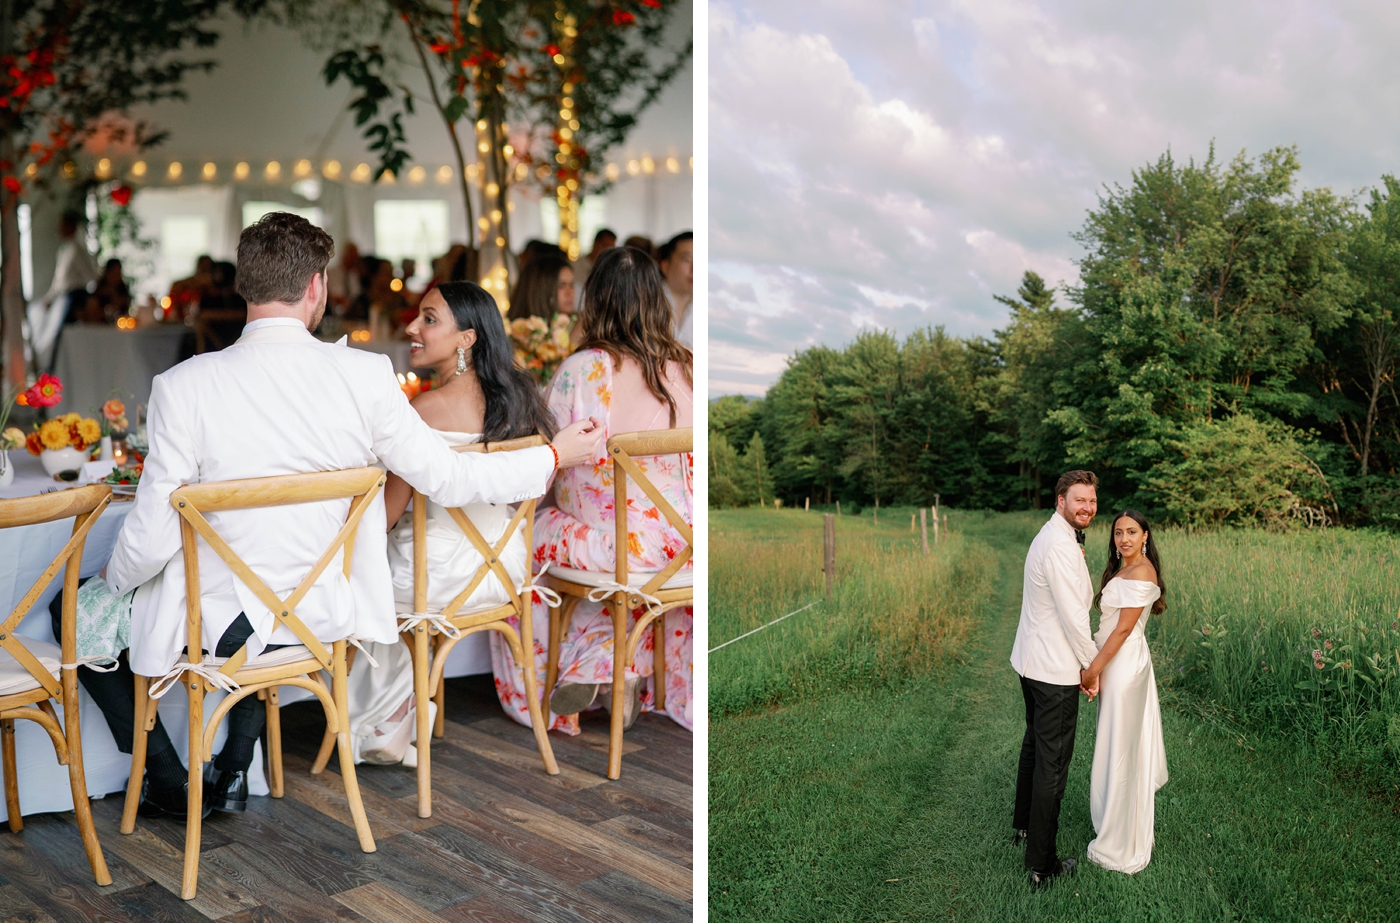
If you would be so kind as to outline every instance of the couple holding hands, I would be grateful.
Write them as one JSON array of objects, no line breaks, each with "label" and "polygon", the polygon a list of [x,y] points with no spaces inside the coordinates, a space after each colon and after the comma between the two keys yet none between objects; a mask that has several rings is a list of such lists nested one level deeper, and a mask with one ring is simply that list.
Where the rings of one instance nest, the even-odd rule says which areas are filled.
[{"label": "couple holding hands", "polygon": [[[1020,677],[1026,712],[1026,729],[1020,753],[1013,821],[1013,843],[1026,846],[1025,864],[1033,887],[1043,886],[1075,869],[1075,859],[1058,859],[1056,848],[1058,816],[1073,753],[1080,693],[1099,701],[1090,795],[1092,820],[1097,836],[1087,847],[1088,859],[1107,869],[1132,874],[1147,866],[1153,846],[1155,792],[1168,780],[1155,676],[1144,631],[1148,614],[1160,614],[1166,607],[1160,559],[1145,517],[1133,509],[1119,513],[1112,522],[1108,560],[1095,595],[1084,551],[1085,532],[1097,513],[1097,478],[1092,472],[1077,470],[1064,474],[1056,485],[1056,510],[1031,544],[1025,564],[1022,610],[1010,662]],[[1091,633],[1090,608],[1102,611],[1099,632]]]}]

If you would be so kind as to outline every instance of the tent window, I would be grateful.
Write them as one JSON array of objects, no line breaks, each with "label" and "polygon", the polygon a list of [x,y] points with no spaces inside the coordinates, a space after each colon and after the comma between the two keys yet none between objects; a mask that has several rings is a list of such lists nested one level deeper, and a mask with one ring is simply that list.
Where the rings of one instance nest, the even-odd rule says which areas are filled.
[{"label": "tent window", "polygon": [[447,252],[449,245],[449,215],[447,202],[443,200],[378,200],[374,204],[375,255],[397,263],[406,257],[416,261],[416,280],[425,281],[432,271],[431,261]]}]

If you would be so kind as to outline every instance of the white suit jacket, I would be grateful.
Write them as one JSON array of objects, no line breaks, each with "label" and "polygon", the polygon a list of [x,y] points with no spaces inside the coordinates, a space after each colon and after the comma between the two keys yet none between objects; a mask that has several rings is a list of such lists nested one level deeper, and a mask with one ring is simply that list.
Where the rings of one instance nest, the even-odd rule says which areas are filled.
[{"label": "white suit jacket", "polygon": [[[517,502],[543,493],[555,464],[548,446],[495,455],[457,454],[411,409],[386,356],[317,340],[296,320],[278,318],[252,322],[237,343],[222,351],[196,356],[154,378],[148,421],[149,452],[136,497],[108,565],[107,580],[118,594],[138,588],[133,604],[129,662],[137,674],[157,676],[171,668],[186,646],[185,576],[177,514],[169,503],[170,493],[184,484],[362,467],[380,462],[438,503],[452,508],[478,502]],[[295,611],[321,640],[355,636],[392,645],[398,638],[388,557],[382,492],[361,520],[348,582],[338,555]],[[350,500],[205,514],[211,525],[280,598],[285,598],[302,580],[344,522]],[[250,657],[270,643],[299,643],[289,629],[276,626],[274,616],[201,539],[200,556],[204,649],[212,653],[225,628],[244,611],[257,636],[248,640]]]},{"label": "white suit jacket", "polygon": [[1056,512],[1042,528],[1030,547],[1024,569],[1022,610],[1011,658],[1014,669],[1025,678],[1058,685],[1079,685],[1081,669],[1088,667],[1097,653],[1092,637],[1089,615],[1093,594],[1088,568],[1073,527]]}]

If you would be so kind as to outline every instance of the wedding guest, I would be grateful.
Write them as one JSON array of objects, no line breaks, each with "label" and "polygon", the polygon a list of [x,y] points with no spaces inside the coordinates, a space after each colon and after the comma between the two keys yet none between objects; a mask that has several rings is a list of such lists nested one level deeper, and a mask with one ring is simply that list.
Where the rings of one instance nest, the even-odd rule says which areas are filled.
[{"label": "wedding guest", "polygon": [[92,258],[78,234],[82,220],[81,214],[72,210],[63,212],[59,224],[59,243],[54,274],[49,290],[43,300],[46,309],[59,302],[64,313],[64,324],[70,324],[76,322],[87,303],[89,285],[98,279],[99,273]]},{"label": "wedding guest", "polygon": [[531,261],[521,272],[514,288],[511,292],[508,319],[536,317],[549,321],[557,314],[574,315],[576,292],[574,271],[567,260],[560,255],[544,253]]},{"label": "wedding guest", "polygon": [[[633,248],[615,248],[601,255],[586,286],[582,316],[583,340],[578,351],[563,361],[552,380],[547,402],[559,426],[590,417],[601,420],[605,439],[615,433],[692,426],[693,417],[692,354],[676,340],[661,275],[651,260]],[[613,461],[600,455],[594,465],[573,469],[554,480],[552,506],[536,516],[533,559],[537,567],[549,562],[572,568],[609,573],[614,571]],[[609,708],[614,640],[610,615],[604,604],[582,601],[575,608],[561,647],[558,684],[550,697],[550,729],[578,734],[578,714],[599,698]],[[683,727],[692,728],[692,612],[689,608],[665,613],[666,712]],[[683,546],[683,540],[645,495],[637,490],[627,512],[631,568],[644,572],[661,570]],[[691,521],[693,501],[692,460],[689,455],[644,460],[649,478],[684,518]],[[494,636],[491,641],[497,692],[506,713],[522,724],[529,724],[523,684],[507,645]],[[652,709],[652,632],[646,632],[626,677],[627,725],[639,710]],[[543,687],[548,639],[548,611],[540,602],[534,610],[535,670]]]},{"label": "wedding guest", "polygon": [[[299,640],[219,559],[199,556],[203,639],[186,639],[185,580],[179,521],[169,496],[184,484],[362,467],[379,461],[444,506],[516,502],[542,492],[553,471],[589,460],[598,453],[597,433],[587,424],[557,433],[552,446],[490,456],[455,454],[407,403],[387,356],[319,341],[311,334],[326,309],[326,267],[333,252],[332,237],[297,215],[273,212],[246,228],[239,239],[237,290],[249,302],[247,326],[234,346],[187,361],[154,378],[149,409],[149,451],[140,485],[103,575],[110,593],[130,615],[130,649],[113,673],[79,667],[79,678],[107,719],[120,750],[129,753],[133,742],[134,673],[159,678],[176,669],[186,646],[227,658],[247,643],[250,655]],[[375,502],[361,520],[350,575],[337,566],[325,570],[295,609],[306,628],[324,641],[352,636],[382,643],[397,642],[383,505]],[[345,500],[214,513],[209,519],[240,558],[272,587],[296,587],[344,524]],[[247,807],[247,772],[266,711],[252,696],[228,712],[228,739],[213,763],[218,778],[205,789],[210,807],[238,813]],[[188,773],[158,718],[150,735],[141,814],[185,814]]]},{"label": "wedding guest", "polygon": [[624,246],[640,250],[652,258],[656,258],[655,246],[653,242],[650,238],[639,235],[634,235],[627,238],[624,243]]},{"label": "wedding guest", "polygon": [[[493,297],[474,282],[447,282],[424,296],[417,318],[407,327],[411,342],[410,360],[415,369],[435,371],[441,385],[414,398],[411,406],[447,445],[495,442],[538,434],[551,439],[556,427],[532,376],[517,367]],[[412,753],[410,739],[415,723],[411,655],[403,643],[371,646],[378,667],[357,666],[349,681],[351,736],[356,760],[382,764],[397,763]],[[442,505],[429,501],[427,517],[428,611],[436,613],[455,597],[483,563],[481,555]],[[392,471],[384,493],[389,528],[388,554],[397,610],[405,615],[414,613],[412,513],[408,511],[412,488]],[[475,503],[463,509],[488,543],[495,546],[512,518],[512,509],[505,504]],[[499,557],[518,587],[529,573],[523,531],[517,530]],[[461,612],[506,603],[507,590],[493,573],[468,597]]]},{"label": "wedding guest", "polygon": [[660,248],[657,259],[666,282],[666,291],[675,319],[677,338],[688,347],[693,347],[693,232],[685,231],[676,235]]},{"label": "wedding guest", "polygon": [[580,284],[585,283],[590,272],[597,259],[604,252],[617,245],[617,234],[610,229],[602,228],[595,235],[590,252],[582,256],[574,262],[575,277]]},{"label": "wedding guest", "polygon": [[539,239],[530,239],[517,257],[517,266],[520,271],[526,269],[533,260],[546,255],[563,257],[567,260],[567,256],[559,246]]},{"label": "wedding guest", "polygon": [[212,286],[213,259],[208,255],[200,255],[197,259],[194,273],[190,276],[172,283],[169,294],[171,301],[169,312],[176,319],[186,317],[208,292]]},{"label": "wedding guest", "polygon": [[121,260],[111,259],[105,264],[102,274],[88,299],[89,322],[113,324],[118,318],[127,315],[131,304],[131,293],[123,277]]}]

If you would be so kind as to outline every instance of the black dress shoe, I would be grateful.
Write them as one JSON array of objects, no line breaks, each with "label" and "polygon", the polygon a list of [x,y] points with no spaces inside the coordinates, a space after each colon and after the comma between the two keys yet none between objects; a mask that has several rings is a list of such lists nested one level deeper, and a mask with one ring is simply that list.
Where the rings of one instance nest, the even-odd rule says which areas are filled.
[{"label": "black dress shoe", "polygon": [[1024,829],[1015,829],[1013,833],[1012,845],[1017,846],[1024,847],[1028,837],[1028,830]]},{"label": "black dress shoe", "polygon": [[[142,797],[138,809],[138,815],[144,817],[170,816],[175,819],[183,819],[187,817],[188,796],[188,783],[183,784],[177,788],[161,790],[152,789],[149,778],[143,782]],[[209,804],[205,801],[201,817],[207,817],[210,811]]]},{"label": "black dress shoe", "polygon": [[1038,889],[1046,887],[1059,877],[1072,875],[1076,865],[1076,859],[1066,859],[1059,862],[1057,868],[1050,872],[1038,872],[1032,869],[1029,874],[1031,888]]},{"label": "black dress shoe", "polygon": [[241,813],[246,810],[248,797],[247,771],[219,771],[216,781],[206,789],[207,805],[214,810],[230,813]]}]

